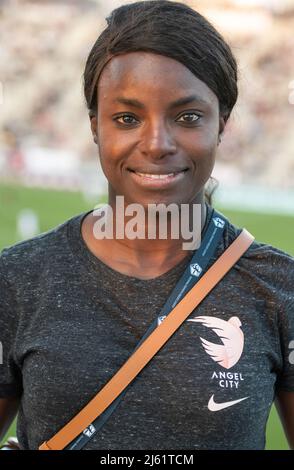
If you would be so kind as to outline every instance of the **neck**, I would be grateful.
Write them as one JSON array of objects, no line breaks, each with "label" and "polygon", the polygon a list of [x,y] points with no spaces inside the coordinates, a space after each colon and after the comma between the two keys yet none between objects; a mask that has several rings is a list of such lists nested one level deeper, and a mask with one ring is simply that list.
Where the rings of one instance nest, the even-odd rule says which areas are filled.
[{"label": "neck", "polygon": [[[187,232],[183,235],[180,222],[178,231],[179,235],[177,238],[172,237],[172,226],[171,217],[167,217],[166,222],[166,238],[162,238],[159,229],[158,216],[156,219],[156,231],[154,238],[150,238],[148,232],[148,227],[150,231],[150,223],[148,215],[145,210],[145,217],[136,220],[137,224],[132,224],[131,227],[136,226],[136,232],[141,234],[143,238],[137,238],[131,239],[125,236],[121,239],[116,237],[112,240],[107,241],[109,247],[114,255],[121,259],[126,259],[128,263],[138,268],[143,267],[155,266],[159,269],[167,268],[187,257],[194,248],[188,248],[193,245],[187,239]],[[198,233],[200,238],[206,219],[206,207],[203,193],[197,195],[193,201],[189,204],[188,231],[191,234]],[[115,235],[118,224],[117,217],[118,208],[117,201],[110,199],[109,204],[112,209],[113,215],[113,232]],[[120,223],[121,225],[120,229],[125,233],[132,217],[126,215]],[[199,204],[198,208],[200,217],[195,217],[195,204]],[[180,213],[179,219],[181,222],[182,213]]]}]

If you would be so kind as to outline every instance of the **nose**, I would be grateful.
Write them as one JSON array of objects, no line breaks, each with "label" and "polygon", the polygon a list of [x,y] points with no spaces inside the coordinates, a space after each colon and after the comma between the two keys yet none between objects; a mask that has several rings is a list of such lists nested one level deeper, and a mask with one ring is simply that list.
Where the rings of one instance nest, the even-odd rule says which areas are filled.
[{"label": "nose", "polygon": [[175,153],[177,149],[175,141],[172,135],[172,131],[171,130],[163,119],[155,119],[149,123],[144,126],[141,144],[141,150],[145,157],[155,160],[164,158],[166,156],[171,155]]}]

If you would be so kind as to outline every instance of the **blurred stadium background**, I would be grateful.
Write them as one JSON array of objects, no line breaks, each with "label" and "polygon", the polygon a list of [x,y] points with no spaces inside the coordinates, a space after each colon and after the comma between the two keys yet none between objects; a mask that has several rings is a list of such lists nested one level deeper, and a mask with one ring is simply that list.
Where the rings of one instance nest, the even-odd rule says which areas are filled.
[{"label": "blurred stadium background", "polygon": [[[93,43],[105,24],[104,18],[112,9],[126,2],[122,0],[58,0],[0,0],[0,250],[4,247],[49,229],[78,213],[106,200],[106,181],[101,171],[90,131],[87,112],[82,95],[82,77],[85,60]],[[255,235],[256,239],[274,245],[294,255],[294,134],[293,130],[294,104],[294,0],[195,0],[183,1],[205,15],[227,38],[239,63],[240,76],[239,80],[240,96],[227,127],[218,155],[213,176],[220,182],[214,197],[215,206],[236,224],[245,227]],[[267,449],[288,449],[287,444],[274,407],[267,426]],[[14,424],[8,434],[16,434]]]}]

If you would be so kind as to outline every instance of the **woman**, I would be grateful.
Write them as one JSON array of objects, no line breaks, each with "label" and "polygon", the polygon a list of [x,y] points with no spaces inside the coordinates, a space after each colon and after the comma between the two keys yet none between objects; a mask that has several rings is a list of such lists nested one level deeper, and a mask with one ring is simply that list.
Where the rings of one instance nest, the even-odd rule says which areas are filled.
[{"label": "woman", "polygon": [[[130,356],[150,325],[158,315],[192,257],[193,250],[183,250],[183,238],[133,238],[129,237],[99,238],[95,231],[100,215],[91,211],[72,218],[53,230],[4,250],[1,256],[1,311],[0,322],[5,364],[0,366],[1,430],[3,434],[18,409],[18,437],[21,449],[37,449],[41,443],[49,439],[85,406]],[[117,196],[124,197],[124,208],[136,202],[146,210],[150,204],[200,205],[202,238],[206,235],[214,210],[205,197],[205,188],[214,167],[216,151],[237,98],[237,66],[229,46],[207,20],[184,4],[165,1],[146,1],[123,6],[113,11],[104,30],[92,48],[85,67],[85,93],[93,136],[109,186],[108,203],[115,216]],[[265,426],[272,403],[276,398],[290,445],[294,446],[294,366],[290,358],[289,341],[294,338],[293,257],[273,247],[255,241],[241,258],[130,385],[124,397],[104,425],[85,445],[85,449],[263,449],[265,445]],[[212,265],[240,233],[240,229],[227,221],[216,249],[208,264]],[[230,336],[232,330],[238,333],[238,340]]]}]

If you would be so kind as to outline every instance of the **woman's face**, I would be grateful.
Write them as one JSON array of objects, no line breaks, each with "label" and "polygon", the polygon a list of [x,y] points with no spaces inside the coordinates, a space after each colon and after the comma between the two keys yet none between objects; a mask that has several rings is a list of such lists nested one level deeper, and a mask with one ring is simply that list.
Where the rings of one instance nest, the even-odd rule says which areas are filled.
[{"label": "woman's face", "polygon": [[109,202],[114,201],[117,195],[124,196],[126,204],[136,202],[145,206],[151,203],[177,204],[190,203],[198,199],[213,170],[219,134],[223,131],[225,124],[219,113],[218,98],[206,84],[200,80],[186,67],[174,59],[148,52],[133,52],[113,57],[103,70],[98,83],[97,92],[98,107],[97,116],[91,118],[91,127],[97,141],[102,169],[109,183]]}]

